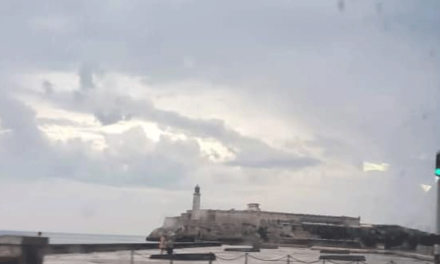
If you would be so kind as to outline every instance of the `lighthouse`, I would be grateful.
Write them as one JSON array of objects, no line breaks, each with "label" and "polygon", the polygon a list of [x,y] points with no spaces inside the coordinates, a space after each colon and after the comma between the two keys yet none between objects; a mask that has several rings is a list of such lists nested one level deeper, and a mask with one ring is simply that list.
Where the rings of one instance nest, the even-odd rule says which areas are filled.
[{"label": "lighthouse", "polygon": [[193,196],[192,215],[191,213],[192,217],[193,220],[197,220],[199,218],[199,214],[201,198],[200,187],[197,185],[196,185]]}]

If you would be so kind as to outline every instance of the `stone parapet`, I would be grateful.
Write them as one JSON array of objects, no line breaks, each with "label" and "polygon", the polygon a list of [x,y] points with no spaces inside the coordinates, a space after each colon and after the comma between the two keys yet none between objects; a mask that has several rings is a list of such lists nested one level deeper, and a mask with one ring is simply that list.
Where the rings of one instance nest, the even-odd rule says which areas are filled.
[{"label": "stone parapet", "polygon": [[0,259],[6,260],[10,263],[25,264],[42,264],[47,247],[49,242],[48,238],[42,237],[36,237],[14,236],[4,235],[6,236],[0,236]]}]

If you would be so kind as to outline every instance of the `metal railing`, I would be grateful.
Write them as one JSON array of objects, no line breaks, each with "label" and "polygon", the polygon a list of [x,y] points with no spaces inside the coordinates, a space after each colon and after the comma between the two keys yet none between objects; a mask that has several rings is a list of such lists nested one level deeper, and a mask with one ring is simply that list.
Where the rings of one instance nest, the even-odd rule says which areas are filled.
[{"label": "metal railing", "polygon": [[[242,264],[255,264],[261,262],[275,262],[289,264],[299,263],[302,264],[328,263],[335,264],[378,264],[377,262],[373,263],[368,263],[364,261],[336,261],[327,259],[305,260],[289,255],[271,258],[262,258],[255,254],[246,253],[234,256],[227,257],[218,253],[205,253],[211,256],[207,261],[196,261],[203,263],[203,262],[211,264],[215,261],[224,262],[231,262],[240,263],[239,260],[243,260]],[[151,262],[151,256],[157,254],[149,254],[135,250],[120,252],[116,253],[117,257],[113,258],[108,258],[108,255],[100,255],[101,253],[94,256],[89,256],[86,262],[107,263],[130,263],[130,264]],[[47,263],[58,263],[58,261],[63,263],[66,261],[70,263],[84,263],[85,260],[72,255],[70,257],[63,254],[58,255],[47,256]],[[173,258],[174,254],[172,254],[170,259],[158,260],[154,260],[157,262],[173,264],[176,261],[181,262]],[[382,264],[399,264],[394,260],[390,260],[388,261],[379,262]],[[430,262],[414,259],[413,261],[422,264],[431,264]],[[80,254],[83,256],[89,254]]]}]

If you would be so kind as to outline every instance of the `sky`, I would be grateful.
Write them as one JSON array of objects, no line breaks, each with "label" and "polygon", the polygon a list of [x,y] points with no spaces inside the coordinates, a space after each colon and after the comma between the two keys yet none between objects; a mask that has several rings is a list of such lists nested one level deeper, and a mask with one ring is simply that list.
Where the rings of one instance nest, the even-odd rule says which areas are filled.
[{"label": "sky", "polygon": [[402,225],[427,231],[434,231],[435,192],[434,155],[440,148],[440,33],[437,28],[440,23],[440,2],[433,0],[347,0],[343,1],[251,0],[230,1],[226,0],[123,0],[94,1],[80,0],[14,1],[2,0],[0,4],[0,203],[0,230],[20,230],[147,235],[155,228],[161,226],[164,217],[177,215],[191,208],[194,185],[200,184],[203,209],[245,209],[248,202],[260,203],[262,210],[361,217],[362,223]]}]

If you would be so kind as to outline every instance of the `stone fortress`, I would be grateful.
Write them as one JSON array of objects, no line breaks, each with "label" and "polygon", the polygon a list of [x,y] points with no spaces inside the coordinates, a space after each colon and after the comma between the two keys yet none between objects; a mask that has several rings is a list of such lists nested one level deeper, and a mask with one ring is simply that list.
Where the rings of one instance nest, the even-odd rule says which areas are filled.
[{"label": "stone fortress", "polygon": [[162,235],[172,235],[176,241],[188,242],[193,241],[218,241],[230,244],[245,244],[256,239],[264,243],[272,243],[283,245],[311,246],[316,245],[348,247],[365,247],[370,248],[374,247],[395,248],[409,250],[414,250],[420,243],[421,238],[426,237],[428,233],[395,225],[369,225],[361,224],[361,217],[334,216],[287,213],[262,211],[258,203],[249,203],[246,210],[223,210],[201,209],[201,196],[200,187],[196,186],[194,191],[192,209],[175,217],[166,217],[162,226],[152,231],[147,238],[147,241],[158,241]]},{"label": "stone fortress", "polygon": [[237,241],[241,239],[246,232],[253,232],[259,229],[266,233],[268,237],[265,239],[276,240],[283,238],[311,238],[315,236],[303,229],[304,226],[313,226],[326,225],[346,227],[360,227],[360,217],[332,216],[301,214],[286,213],[262,211],[258,203],[249,203],[246,210],[222,210],[200,209],[201,199],[200,187],[196,185],[193,196],[193,203],[192,210],[189,210],[176,217],[167,217],[164,221],[163,226],[153,231],[148,238],[155,241],[160,235],[170,231],[176,234],[177,239],[186,240],[190,240],[197,238],[204,240]]}]

